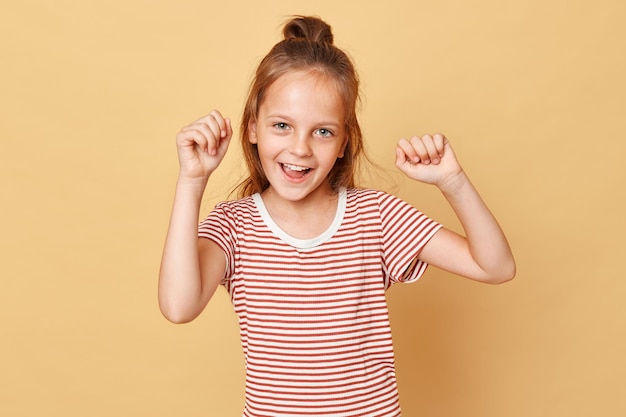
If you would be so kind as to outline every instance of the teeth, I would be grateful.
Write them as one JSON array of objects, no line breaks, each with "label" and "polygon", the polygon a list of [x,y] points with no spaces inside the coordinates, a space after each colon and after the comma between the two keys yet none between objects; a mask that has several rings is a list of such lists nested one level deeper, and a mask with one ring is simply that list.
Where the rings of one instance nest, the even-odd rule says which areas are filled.
[{"label": "teeth", "polygon": [[310,169],[305,167],[295,165],[287,164],[283,164],[283,166],[293,171],[304,171]]}]

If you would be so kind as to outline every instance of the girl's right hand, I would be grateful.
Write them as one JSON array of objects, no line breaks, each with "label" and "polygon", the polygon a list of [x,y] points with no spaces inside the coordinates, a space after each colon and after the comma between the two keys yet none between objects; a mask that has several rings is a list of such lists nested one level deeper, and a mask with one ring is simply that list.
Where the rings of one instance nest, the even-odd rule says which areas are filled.
[{"label": "girl's right hand", "polygon": [[218,167],[226,152],[233,132],[230,118],[224,118],[218,110],[213,110],[207,115],[185,127],[177,134],[176,140],[180,169],[180,178],[182,179],[206,181],[213,171]]}]

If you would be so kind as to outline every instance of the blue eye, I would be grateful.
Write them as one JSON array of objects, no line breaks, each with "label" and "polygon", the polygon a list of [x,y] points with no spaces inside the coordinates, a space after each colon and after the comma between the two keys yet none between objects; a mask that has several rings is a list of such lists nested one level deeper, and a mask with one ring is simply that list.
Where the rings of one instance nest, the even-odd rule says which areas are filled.
[{"label": "blue eye", "polygon": [[333,135],[333,132],[328,129],[322,128],[316,130],[316,133],[321,136],[325,137],[329,137]]},{"label": "blue eye", "polygon": [[274,127],[280,130],[284,130],[288,128],[288,125],[286,123],[282,122],[278,122],[273,125]]}]

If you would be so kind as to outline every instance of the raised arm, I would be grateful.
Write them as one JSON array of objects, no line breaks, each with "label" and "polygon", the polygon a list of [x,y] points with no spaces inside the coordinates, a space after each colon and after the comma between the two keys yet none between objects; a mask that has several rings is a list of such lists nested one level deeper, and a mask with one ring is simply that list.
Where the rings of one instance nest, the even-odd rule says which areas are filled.
[{"label": "raised arm", "polygon": [[515,262],[505,235],[496,220],[459,164],[448,140],[441,134],[399,140],[396,152],[396,166],[409,177],[418,181],[436,185],[441,191],[456,214],[464,230],[465,237],[447,229],[442,229],[428,242],[419,255],[420,259],[430,264],[450,272],[478,281],[495,284],[511,280],[515,275]]},{"label": "raised arm", "polygon": [[211,240],[198,238],[198,228],[199,212],[203,193],[210,176],[220,163],[225,155],[232,133],[231,121],[222,117],[218,111],[214,110],[210,114],[183,128],[178,134],[176,140],[180,169],[169,226],[167,234],[160,268],[158,292],[159,307],[166,318],[174,323],[184,323],[192,320],[200,314],[217,288],[225,270],[225,260],[223,252]]}]

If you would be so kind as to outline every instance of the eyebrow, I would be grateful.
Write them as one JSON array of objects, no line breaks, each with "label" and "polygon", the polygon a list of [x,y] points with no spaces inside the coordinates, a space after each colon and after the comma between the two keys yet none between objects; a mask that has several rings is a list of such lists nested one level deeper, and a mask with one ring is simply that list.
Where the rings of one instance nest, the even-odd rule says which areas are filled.
[{"label": "eyebrow", "polygon": [[[338,121],[323,121],[321,122],[316,122],[315,125],[318,126],[330,126],[339,127],[343,125]],[[265,117],[268,118],[273,118],[284,119],[290,121],[294,120],[288,116],[281,114],[277,113],[275,114],[270,114]]]}]

